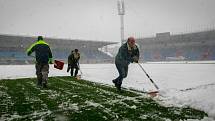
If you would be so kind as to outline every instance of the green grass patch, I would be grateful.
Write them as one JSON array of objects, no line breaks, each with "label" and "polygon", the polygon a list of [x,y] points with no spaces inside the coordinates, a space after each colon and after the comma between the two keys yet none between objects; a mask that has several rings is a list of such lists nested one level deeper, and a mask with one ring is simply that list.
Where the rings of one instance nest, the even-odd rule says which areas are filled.
[{"label": "green grass patch", "polygon": [[36,78],[30,78],[7,80],[0,80],[0,120],[14,120],[18,121],[29,120],[38,120],[40,119],[50,121],[56,120],[89,121],[95,121],[112,120],[119,121],[123,120],[138,121],[164,121],[168,119],[175,121],[190,119],[201,119],[208,115],[201,111],[187,107],[180,108],[178,107],[167,107],[160,105],[152,99],[142,94],[132,91],[125,90],[121,93],[116,91],[115,87],[102,85],[95,83],[83,80],[77,80],[71,77],[50,77],[48,83],[48,88],[44,89],[36,86]]}]

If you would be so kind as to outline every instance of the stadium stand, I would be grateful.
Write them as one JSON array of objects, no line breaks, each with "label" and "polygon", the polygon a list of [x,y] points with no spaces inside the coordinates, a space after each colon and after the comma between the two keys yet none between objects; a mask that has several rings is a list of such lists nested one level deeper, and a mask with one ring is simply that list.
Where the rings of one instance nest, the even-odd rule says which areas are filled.
[{"label": "stadium stand", "polygon": [[215,30],[209,30],[211,31],[206,31],[191,33],[176,35],[170,35],[170,32],[160,33],[156,34],[156,37],[147,38],[143,38],[137,39],[137,42],[140,47],[141,60],[144,61],[178,61],[185,60],[189,61],[206,60],[215,60]]},{"label": "stadium stand", "polygon": [[[49,43],[50,47],[51,47],[54,59],[61,60],[62,60],[67,63],[67,58],[71,51],[77,48],[80,51],[81,55],[80,63],[106,63],[113,62],[113,58],[106,54],[98,50],[100,49],[97,48],[100,48],[109,44],[115,44],[111,42],[98,41],[82,40],[70,40],[66,39],[48,38],[44,38],[47,43]],[[22,36],[6,35],[0,35],[0,64],[30,64],[34,62],[34,58],[26,56],[26,51],[29,46],[37,40],[37,37],[26,37]]]},{"label": "stadium stand", "polygon": [[[145,38],[138,38],[137,43],[140,49],[140,61],[188,61],[211,60],[215,60],[215,30],[209,30],[211,31],[206,31],[191,33],[174,35],[170,35],[170,32],[158,33],[155,37]],[[50,45],[53,53],[54,59],[61,60],[67,63],[67,58],[71,51],[73,49],[77,48],[81,52],[81,56],[80,63],[114,63],[114,58],[99,50],[101,48],[111,44],[117,44],[114,42],[95,41],[85,40],[75,40],[52,38],[44,38]],[[26,50],[30,45],[36,41],[37,37],[29,37],[9,35],[0,35],[0,64],[30,64],[34,62],[34,60],[26,55]]]}]

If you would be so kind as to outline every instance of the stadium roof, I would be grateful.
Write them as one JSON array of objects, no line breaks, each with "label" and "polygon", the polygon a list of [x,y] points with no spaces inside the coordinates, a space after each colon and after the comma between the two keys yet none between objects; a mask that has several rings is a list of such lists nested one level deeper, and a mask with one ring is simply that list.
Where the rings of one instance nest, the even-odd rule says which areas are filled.
[{"label": "stadium roof", "polygon": [[[111,44],[115,44],[116,42],[99,41],[85,40],[81,40],[75,39],[71,40],[69,39],[51,38],[44,38],[45,41],[50,45],[52,49],[64,48],[64,49],[68,48],[72,49],[77,48],[79,49],[84,48],[98,48]],[[9,47],[7,48],[13,47],[17,47],[21,46],[22,48],[26,48],[28,47],[37,40],[37,37],[34,36],[30,37],[23,36],[11,35],[0,35],[0,48]]]}]

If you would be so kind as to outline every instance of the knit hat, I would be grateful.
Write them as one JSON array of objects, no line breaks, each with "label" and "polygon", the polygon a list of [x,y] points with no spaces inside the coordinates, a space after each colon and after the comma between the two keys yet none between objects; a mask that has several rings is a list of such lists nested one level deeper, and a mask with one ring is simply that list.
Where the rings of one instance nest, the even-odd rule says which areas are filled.
[{"label": "knit hat", "polygon": [[38,40],[37,38],[38,42],[39,40],[43,40],[43,37],[42,36],[38,36]]}]

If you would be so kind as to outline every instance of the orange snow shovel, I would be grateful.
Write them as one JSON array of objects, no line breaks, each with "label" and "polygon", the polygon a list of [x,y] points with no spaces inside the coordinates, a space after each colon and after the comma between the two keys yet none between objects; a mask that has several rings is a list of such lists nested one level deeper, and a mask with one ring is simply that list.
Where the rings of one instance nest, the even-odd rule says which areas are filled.
[{"label": "orange snow shovel", "polygon": [[62,70],[64,66],[64,62],[58,60],[54,60],[54,68],[61,70]]}]

